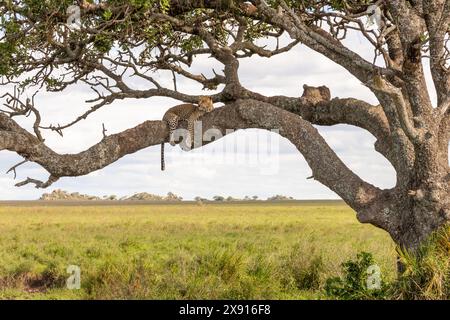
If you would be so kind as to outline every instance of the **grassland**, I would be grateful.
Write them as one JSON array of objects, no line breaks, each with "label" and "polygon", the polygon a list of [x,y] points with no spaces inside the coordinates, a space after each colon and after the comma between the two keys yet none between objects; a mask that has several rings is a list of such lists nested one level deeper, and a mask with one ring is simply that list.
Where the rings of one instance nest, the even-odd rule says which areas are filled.
[{"label": "grassland", "polygon": [[[203,204],[120,206],[0,206],[0,298],[7,299],[263,299],[310,299],[323,298],[322,287],[326,278],[340,274],[340,263],[355,256],[358,251],[372,252],[386,279],[394,277],[395,263],[394,247],[386,233],[371,226],[358,223],[352,210],[343,204],[313,202],[309,203],[270,204],[264,203],[242,204]],[[67,265],[78,265],[81,269],[81,290],[68,290],[65,286]]]}]

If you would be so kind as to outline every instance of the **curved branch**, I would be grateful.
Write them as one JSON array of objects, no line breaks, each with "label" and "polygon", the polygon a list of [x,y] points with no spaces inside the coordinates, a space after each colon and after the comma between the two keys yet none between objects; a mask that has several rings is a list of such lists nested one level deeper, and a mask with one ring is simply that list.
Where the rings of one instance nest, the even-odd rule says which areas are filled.
[{"label": "curved branch", "polygon": [[[283,109],[296,114],[313,124],[327,126],[341,124],[352,125],[366,130],[372,134],[377,140],[375,144],[375,149],[388,159],[398,173],[404,170],[405,164],[399,156],[394,147],[394,143],[389,122],[381,105],[372,105],[364,101],[352,98],[336,98],[330,99],[331,95],[329,90],[326,86],[314,87],[303,85],[304,90],[303,95],[299,98],[294,97],[278,96],[267,97],[243,88],[239,96],[269,103]],[[405,149],[405,154],[409,151]]]},{"label": "curved branch", "polygon": [[299,115],[304,119],[316,125],[326,125],[347,124],[356,126],[365,129],[374,135],[377,139],[382,140],[389,139],[389,123],[380,104],[375,106],[361,100],[350,98],[335,98],[331,99],[331,94],[328,88],[324,86],[318,87],[303,85],[304,92],[300,98],[295,97],[277,96],[267,97],[257,93],[244,89],[241,96],[272,104],[286,110]]},{"label": "curved branch", "polygon": [[351,206],[358,212],[363,211],[382,193],[381,190],[366,182],[361,179],[346,166],[329,146],[312,124],[298,116],[294,114],[268,104],[259,102],[254,100],[238,100],[236,103],[239,109],[239,114],[245,121],[245,125],[249,127],[258,128],[269,130],[279,128],[280,135],[288,139],[300,152],[308,163],[312,170],[314,179],[320,182],[338,194]]},{"label": "curved branch", "polygon": [[[353,208],[361,214],[367,211],[382,194],[381,190],[362,180],[345,165],[328,145],[311,123],[292,113],[263,102],[248,99],[237,101],[224,107],[218,108],[202,118],[202,127],[204,132],[211,128],[218,129],[224,136],[231,129],[259,128],[269,130],[278,129],[281,136],[290,140],[305,158],[312,170],[314,178],[338,194]],[[59,177],[70,176],[81,176],[105,167],[126,155],[131,154],[145,148],[167,141],[168,135],[167,125],[161,121],[147,121],[135,127],[119,133],[108,136],[98,143],[85,151],[75,154],[58,154],[25,130],[19,127],[15,122],[4,115],[0,115],[0,148],[14,151],[30,161],[36,162],[46,169],[51,175],[49,181],[56,181]],[[25,182],[32,182],[42,187],[48,185],[28,178]],[[369,222],[374,223],[375,218],[371,218]],[[378,220],[375,224],[383,226]]]}]

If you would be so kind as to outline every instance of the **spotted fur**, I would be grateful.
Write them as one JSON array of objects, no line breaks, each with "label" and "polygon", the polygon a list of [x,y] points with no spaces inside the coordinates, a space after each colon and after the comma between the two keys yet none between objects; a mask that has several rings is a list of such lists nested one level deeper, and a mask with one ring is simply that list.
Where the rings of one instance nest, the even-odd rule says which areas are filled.
[{"label": "spotted fur", "polygon": [[[169,143],[174,147],[176,143],[175,140],[174,133],[177,128],[180,121],[187,121],[188,125],[188,130],[189,134],[186,138],[185,145],[191,147],[193,143],[194,139],[194,125],[197,120],[206,113],[211,112],[214,108],[212,99],[209,97],[200,97],[198,105],[190,104],[186,104],[178,105],[169,109],[163,116],[163,120],[168,124],[169,128]],[[164,146],[164,142],[161,145],[161,170],[165,171]]]}]

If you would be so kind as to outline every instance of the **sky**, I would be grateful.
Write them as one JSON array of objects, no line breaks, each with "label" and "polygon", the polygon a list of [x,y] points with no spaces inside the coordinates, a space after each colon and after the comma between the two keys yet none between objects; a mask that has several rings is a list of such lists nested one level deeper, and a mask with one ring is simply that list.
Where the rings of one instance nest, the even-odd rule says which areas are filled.
[{"label": "sky", "polygon": [[[308,178],[312,173],[303,157],[289,141],[271,132],[253,129],[239,131],[199,149],[184,153],[177,147],[166,146],[166,171],[160,172],[160,146],[154,146],[124,157],[106,168],[82,177],[70,177],[62,178],[46,190],[36,189],[31,185],[18,188],[13,185],[27,176],[44,180],[49,176],[47,172],[36,164],[28,163],[18,168],[16,182],[11,174],[4,174],[11,166],[21,161],[20,157],[8,151],[0,152],[0,182],[2,189],[0,200],[37,200],[42,193],[58,189],[100,196],[113,194],[121,196],[142,192],[163,195],[172,192],[188,200],[198,196],[211,199],[214,195],[230,196],[238,198],[255,195],[263,199],[278,194],[289,196],[299,199],[339,199],[337,195],[318,182]],[[303,83],[314,86],[325,85],[330,88],[332,97],[350,97],[362,99],[370,103],[377,103],[372,93],[340,66],[299,44],[292,51],[270,58],[250,58],[241,61],[239,73],[242,84],[249,89],[268,95],[287,95],[295,97],[301,96]],[[103,108],[75,126],[65,131],[63,138],[53,132],[44,132],[46,143],[56,151],[62,153],[77,153],[100,141],[102,137],[102,122],[110,134],[119,132],[147,120],[161,119],[166,109],[180,102],[164,98],[151,98],[143,100],[131,100],[119,101]],[[321,134],[347,166],[365,180],[381,188],[392,188],[395,183],[395,172],[387,160],[374,150],[375,138],[368,132],[358,128],[345,125],[328,127],[317,127]],[[75,86],[62,93],[52,93],[40,92],[34,104],[41,110],[44,124],[63,124],[81,114],[90,107],[84,101],[93,97],[87,87]],[[213,67],[219,72],[222,67],[211,59],[201,58],[194,64],[193,69],[211,76]],[[359,35],[349,38],[351,48],[370,60],[371,51]],[[178,89],[184,93],[195,94],[202,93],[198,84],[179,79]],[[171,87],[172,79],[168,74],[160,73],[155,76],[163,83]],[[145,84],[131,79],[132,86],[145,88]],[[19,119],[22,125],[30,127],[30,119]],[[0,96],[8,89],[0,86]]]}]

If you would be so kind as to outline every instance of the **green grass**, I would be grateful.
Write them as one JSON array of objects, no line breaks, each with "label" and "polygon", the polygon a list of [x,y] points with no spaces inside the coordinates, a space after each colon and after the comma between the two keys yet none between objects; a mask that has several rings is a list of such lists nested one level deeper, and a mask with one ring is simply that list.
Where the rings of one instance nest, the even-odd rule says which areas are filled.
[{"label": "green grass", "polygon": [[393,292],[392,296],[396,299],[421,300],[450,300],[450,224],[448,224],[433,233],[419,249],[417,254],[413,255],[407,252],[400,252],[400,258],[405,267],[405,271],[393,286]]},{"label": "green grass", "polygon": [[[7,299],[231,299],[312,299],[323,298],[323,288],[326,278],[339,275],[341,263],[353,257],[360,251],[372,252],[386,279],[394,278],[396,256],[393,244],[386,233],[371,226],[358,223],[352,210],[342,204],[317,203],[300,204],[210,204],[150,205],[146,206],[0,207],[0,298]],[[81,290],[68,290],[65,286],[68,265],[78,265],[81,269]]]}]

